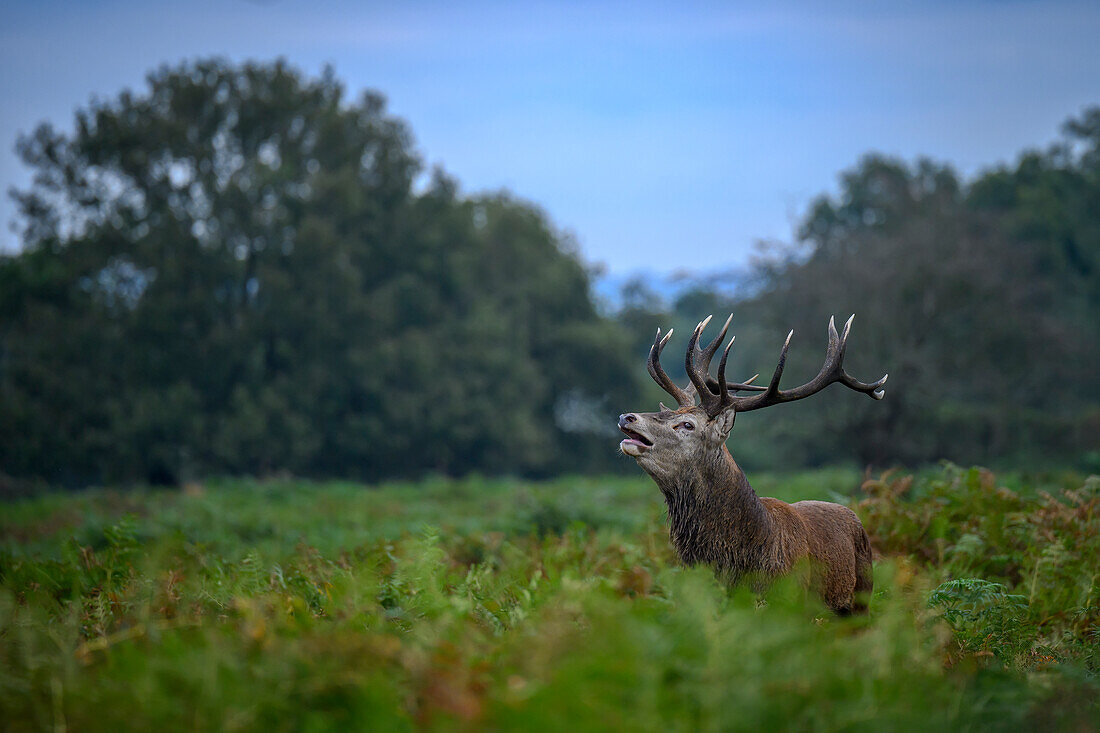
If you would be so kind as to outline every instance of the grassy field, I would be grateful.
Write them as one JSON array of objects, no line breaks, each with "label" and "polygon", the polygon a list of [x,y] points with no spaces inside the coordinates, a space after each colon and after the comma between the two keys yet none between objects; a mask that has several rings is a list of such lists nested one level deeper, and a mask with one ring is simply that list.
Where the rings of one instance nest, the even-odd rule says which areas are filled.
[{"label": "grassy field", "polygon": [[0,717],[6,730],[342,730],[462,729],[477,730],[1098,730],[1100,718],[1100,481],[1095,477],[1006,475],[951,467],[914,477],[895,475],[864,482],[854,471],[752,476],[757,492],[789,500],[816,498],[850,503],[865,522],[878,555],[870,617],[839,620],[783,582],[761,599],[744,589],[724,590],[705,569],[679,569],[668,545],[663,504],[648,478],[564,479],[544,483],[476,479],[365,486],[341,483],[214,481],[176,491],[59,493],[0,506]]}]

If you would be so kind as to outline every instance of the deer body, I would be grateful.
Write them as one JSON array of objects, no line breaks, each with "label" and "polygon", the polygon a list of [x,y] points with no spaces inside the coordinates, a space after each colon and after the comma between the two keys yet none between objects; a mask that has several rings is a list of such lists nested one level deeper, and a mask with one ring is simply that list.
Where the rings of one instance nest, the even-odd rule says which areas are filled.
[{"label": "deer body", "polygon": [[[830,320],[830,343],[825,365],[815,381],[786,392],[777,388],[786,355],[786,345],[769,388],[753,387],[750,382],[732,384],[725,382],[726,346],[716,380],[708,378],[708,366],[730,323],[726,327],[706,349],[698,348],[698,338],[707,321],[700,323],[689,344],[686,365],[693,386],[684,391],[675,386],[659,366],[659,355],[668,338],[656,337],[648,366],[655,380],[679,401],[679,409],[620,415],[619,427],[628,437],[619,444],[655,480],[668,506],[670,539],[682,563],[710,565],[726,582],[735,583],[747,577],[763,583],[789,572],[799,563],[806,562],[806,582],[836,613],[864,612],[872,584],[872,558],[868,537],[854,511],[835,503],[806,500],[792,504],[756,495],[725,445],[737,413],[807,396],[836,381],[880,399],[885,377],[873,384],[861,384],[846,374],[841,365],[850,319],[841,338]],[[759,391],[748,397],[733,396],[737,391]],[[702,404],[695,406],[695,394],[699,394]]]}]

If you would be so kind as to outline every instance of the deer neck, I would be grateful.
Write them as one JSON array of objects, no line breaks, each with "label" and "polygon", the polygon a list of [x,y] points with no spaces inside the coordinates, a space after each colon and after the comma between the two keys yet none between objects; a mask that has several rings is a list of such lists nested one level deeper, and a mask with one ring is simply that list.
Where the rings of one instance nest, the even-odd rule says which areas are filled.
[{"label": "deer neck", "polygon": [[755,570],[756,560],[772,543],[772,528],[766,509],[751,487],[743,472],[724,445],[688,473],[671,479],[657,480],[668,506],[671,541],[684,564],[708,563],[735,575]]}]

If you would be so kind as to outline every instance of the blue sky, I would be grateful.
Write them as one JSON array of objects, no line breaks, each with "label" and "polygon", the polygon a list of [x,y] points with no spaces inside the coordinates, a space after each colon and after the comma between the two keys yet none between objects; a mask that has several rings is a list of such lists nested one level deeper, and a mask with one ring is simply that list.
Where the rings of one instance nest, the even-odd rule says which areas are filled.
[{"label": "blue sky", "polygon": [[[589,3],[345,3],[303,0],[159,2],[42,0],[4,3],[0,27],[0,187],[25,186],[30,177],[12,151],[16,135],[45,119],[68,129],[74,108],[92,98],[142,86],[145,72],[161,63],[215,54],[235,59],[284,57],[311,74],[330,62],[352,92],[372,87],[388,96],[391,110],[409,121],[425,161],[444,166],[470,192],[504,187],[544,208],[558,227],[573,233],[586,260],[605,264],[612,274],[729,268],[745,265],[760,239],[791,239],[793,226],[813,196],[836,188],[837,174],[871,150],[912,158],[921,154],[952,162],[967,174],[1053,140],[1062,121],[1100,98],[1100,2]],[[17,240],[6,228],[15,211],[6,197],[0,207],[0,247],[13,248]]]}]

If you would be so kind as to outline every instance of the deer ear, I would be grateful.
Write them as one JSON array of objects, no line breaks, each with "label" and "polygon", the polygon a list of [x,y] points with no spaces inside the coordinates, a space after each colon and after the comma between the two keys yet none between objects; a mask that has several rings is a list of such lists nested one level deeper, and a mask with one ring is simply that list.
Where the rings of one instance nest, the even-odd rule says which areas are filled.
[{"label": "deer ear", "polygon": [[736,414],[736,409],[728,408],[717,415],[713,420],[714,429],[720,434],[720,436],[723,441],[727,438],[734,425]]}]

